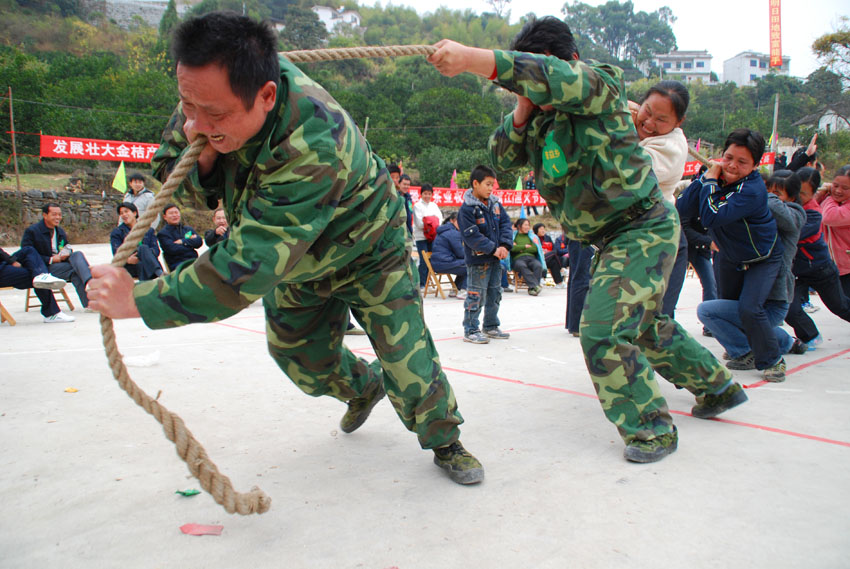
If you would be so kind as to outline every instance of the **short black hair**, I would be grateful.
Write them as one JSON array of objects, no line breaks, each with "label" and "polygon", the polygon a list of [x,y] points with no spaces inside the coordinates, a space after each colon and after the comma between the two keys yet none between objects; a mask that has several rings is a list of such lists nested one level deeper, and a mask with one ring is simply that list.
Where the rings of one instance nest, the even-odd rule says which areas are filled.
[{"label": "short black hair", "polygon": [[458,218],[457,212],[450,212],[447,216],[443,221],[442,224],[446,224],[450,223]]},{"label": "short black hair", "polygon": [[145,176],[140,173],[134,173],[129,176],[128,181],[140,180],[143,182],[147,181],[146,180]]},{"label": "short black hair", "polygon": [[795,172],[802,182],[808,182],[814,191],[817,191],[821,184],[821,177],[820,173],[817,169],[807,166],[799,169]]},{"label": "short black hair", "polygon": [[677,118],[680,121],[684,119],[689,103],[689,93],[686,87],[682,83],[672,80],[664,80],[657,83],[648,89],[643,98],[642,102],[646,100],[651,94],[655,93],[665,97],[670,100]]},{"label": "short black hair", "polygon": [[543,54],[548,53],[563,60],[569,61],[579,57],[579,54],[575,40],[569,27],[565,22],[552,16],[547,16],[542,18],[529,20],[511,42],[509,50]]},{"label": "short black hair", "polygon": [[177,205],[173,203],[169,203],[165,205],[162,211],[163,216],[169,209],[174,208],[178,208],[179,211],[179,209]]},{"label": "short black hair", "polygon": [[135,213],[137,218],[139,214],[137,207],[135,204],[127,202],[123,202],[118,204],[116,210],[119,215],[122,208],[125,208]]},{"label": "short black hair", "polygon": [[409,175],[405,174],[401,174],[399,180],[399,182],[404,181],[402,180],[412,181]]},{"label": "short black hair", "polygon": [[800,178],[792,171],[786,169],[775,171],[766,182],[768,190],[773,187],[783,189],[791,200],[796,203],[801,204],[800,196],[801,182]]},{"label": "short black hair", "polygon": [[61,208],[57,203],[52,202],[48,202],[42,206],[42,213],[45,214],[49,213],[49,209],[52,207]]},{"label": "short black hair", "polygon": [[481,182],[488,177],[497,178],[496,172],[488,166],[484,165],[477,165],[470,174],[470,186],[474,182]]},{"label": "short black hair", "polygon": [[387,169],[389,174],[398,173],[396,174],[401,174],[401,171],[397,164],[392,164],[387,167]]},{"label": "short black hair", "polygon": [[277,35],[267,22],[259,22],[231,11],[219,11],[186,20],[177,27],[173,35],[172,53],[176,63],[191,67],[201,67],[214,63],[227,70],[231,90],[242,100],[246,110],[251,110],[260,88],[269,81],[279,82],[280,71],[277,51]]},{"label": "short black hair", "polygon": [[724,152],[732,145],[745,146],[752,156],[755,168],[759,165],[765,148],[765,142],[763,136],[757,131],[746,128],[740,128],[732,131],[728,136],[724,144],[723,150]]},{"label": "short black hair", "polygon": [[530,225],[530,220],[526,217],[521,217],[517,219],[516,219],[513,224],[514,228],[519,229],[522,225],[524,222],[528,222]]},{"label": "short black hair", "polygon": [[541,223],[537,223],[533,226],[532,231],[536,236],[540,227],[545,227],[545,224]]},{"label": "short black hair", "polygon": [[850,176],[850,164],[841,167],[836,171],[833,177],[833,178],[841,176]]},{"label": "short black hair", "polygon": [[431,184],[425,183],[426,184],[422,184],[420,190],[420,194],[427,191],[433,193],[433,187]]}]

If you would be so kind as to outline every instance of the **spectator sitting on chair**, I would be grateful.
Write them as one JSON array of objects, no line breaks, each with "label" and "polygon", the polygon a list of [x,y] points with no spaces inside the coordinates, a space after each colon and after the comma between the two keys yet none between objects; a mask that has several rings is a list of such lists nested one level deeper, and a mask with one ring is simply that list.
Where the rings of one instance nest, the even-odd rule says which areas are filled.
[{"label": "spectator sitting on chair", "polygon": [[[125,195],[123,199],[123,203],[132,203],[137,209],[138,213],[137,218],[142,216],[155,199],[154,193],[145,187],[145,176],[139,173],[134,173],[128,179],[130,190]],[[160,216],[158,215],[156,220],[152,225],[153,229],[157,227],[160,221]]]},{"label": "spectator sitting on chair", "polygon": [[82,252],[74,252],[69,246],[67,235],[60,225],[62,218],[62,211],[58,204],[48,203],[42,207],[43,219],[39,222],[27,228],[22,236],[21,247],[33,247],[41,257],[51,275],[67,281],[70,280],[74,287],[84,308],[88,308],[88,299],[85,288],[91,276],[88,262]]},{"label": "spectator sitting on chair", "polygon": [[205,232],[204,239],[207,246],[210,247],[216,243],[224,240],[229,237],[229,227],[225,212],[221,207],[214,212],[213,220],[216,227]]},{"label": "spectator sitting on chair", "polygon": [[181,213],[177,206],[172,203],[165,206],[162,214],[166,224],[157,234],[166,264],[171,271],[175,270],[177,266],[186,261],[197,259],[198,255],[196,250],[202,246],[202,240],[192,227],[185,225],[181,222]]},{"label": "spectator sitting on chair", "polygon": [[563,267],[559,255],[554,248],[554,244],[550,236],[547,234],[545,224],[538,223],[533,226],[533,234],[538,237],[543,251],[546,267],[548,271],[552,276],[557,288],[566,288],[566,284],[564,280],[565,271],[562,271]]},{"label": "spectator sitting on chair", "polygon": [[[142,281],[151,280],[160,276],[163,271],[158,259],[160,251],[154,231],[150,227],[139,243],[136,251],[128,258],[124,267],[133,277]],[[110,240],[113,256],[127,236],[137,223],[138,213],[136,206],[132,203],[122,203],[117,206],[117,211],[122,223],[111,232]]]},{"label": "spectator sitting on chair", "polygon": [[513,246],[510,253],[510,264],[515,273],[519,273],[528,286],[528,295],[537,296],[542,289],[541,283],[545,262],[539,238],[530,231],[531,226],[528,218],[521,218],[514,223],[513,240]]},{"label": "spectator sitting on chair", "polygon": [[436,229],[442,222],[442,214],[437,204],[432,201],[433,193],[433,187],[429,184],[422,184],[420,192],[420,199],[413,207],[413,237],[420,260],[419,267],[420,291],[423,291],[428,274],[427,267],[422,259],[423,253],[432,251],[432,245],[436,236],[432,235],[430,241],[426,232],[426,223],[431,224]]},{"label": "spectator sitting on chair", "polygon": [[467,270],[464,255],[463,243],[457,219],[457,213],[451,212],[437,230],[437,236],[433,242],[430,262],[435,273],[451,274],[455,275],[454,281],[459,292],[451,291],[448,295],[462,299],[466,298],[466,286]]},{"label": "spectator sitting on chair", "polygon": [[37,296],[41,302],[41,311],[45,323],[57,323],[74,322],[74,317],[61,312],[51,290],[61,290],[67,283],[63,280],[49,274],[46,266],[34,247],[24,247],[12,255],[10,255],[0,248],[0,287],[12,287],[23,290],[33,287]]}]

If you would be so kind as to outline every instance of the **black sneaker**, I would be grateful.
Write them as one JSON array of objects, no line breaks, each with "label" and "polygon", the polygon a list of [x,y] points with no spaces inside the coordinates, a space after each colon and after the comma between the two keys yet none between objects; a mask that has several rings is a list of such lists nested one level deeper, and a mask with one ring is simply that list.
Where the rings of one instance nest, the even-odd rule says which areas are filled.
[{"label": "black sneaker", "polygon": [[752,352],[749,352],[743,356],[731,359],[726,364],[726,368],[734,370],[750,370],[755,368],[754,356]]},{"label": "black sneaker", "polygon": [[808,349],[808,345],[797,338],[794,338],[794,341],[789,351],[789,353],[793,354],[800,355],[807,353]]},{"label": "black sneaker", "polygon": [[346,433],[350,433],[356,430],[365,422],[374,406],[384,397],[385,391],[382,379],[370,395],[352,399],[347,402],[348,406],[348,410],[340,421],[340,429]]},{"label": "black sneaker", "polygon": [[735,383],[730,386],[722,393],[718,395],[708,394],[697,397],[697,404],[692,408],[691,413],[694,417],[704,419],[710,419],[722,413],[747,401],[748,397],[740,384]]},{"label": "black sneaker", "polygon": [[434,455],[434,463],[446,471],[451,479],[455,482],[459,484],[467,485],[479,483],[484,480],[484,470],[480,462],[464,448],[460,441],[456,441],[449,446],[433,449]]},{"label": "black sneaker", "polygon": [[672,432],[661,435],[647,441],[635,439],[627,445],[624,451],[624,457],[631,462],[645,463],[649,463],[658,461],[677,450],[677,445],[678,439],[677,430],[674,425]]}]

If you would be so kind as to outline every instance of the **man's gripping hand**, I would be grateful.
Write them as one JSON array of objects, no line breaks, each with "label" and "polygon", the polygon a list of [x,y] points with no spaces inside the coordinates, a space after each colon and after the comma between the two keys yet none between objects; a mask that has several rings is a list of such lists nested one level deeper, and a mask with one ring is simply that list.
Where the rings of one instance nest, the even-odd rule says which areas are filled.
[{"label": "man's gripping hand", "polygon": [[140,316],[133,295],[134,281],[126,269],[114,267],[110,265],[98,265],[91,267],[92,279],[88,282],[86,291],[89,301],[89,308],[99,312],[112,319],[132,318]]},{"label": "man's gripping hand", "polygon": [[434,45],[438,50],[426,59],[442,74],[449,77],[453,77],[464,72],[468,72],[489,78],[495,69],[495,54],[490,50],[471,47],[449,40],[444,39]]}]

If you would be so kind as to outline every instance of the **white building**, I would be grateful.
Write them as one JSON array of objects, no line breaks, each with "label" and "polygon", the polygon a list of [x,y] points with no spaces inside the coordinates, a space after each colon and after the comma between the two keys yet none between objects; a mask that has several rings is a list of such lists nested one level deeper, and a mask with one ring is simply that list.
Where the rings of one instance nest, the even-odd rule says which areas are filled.
[{"label": "white building", "polygon": [[680,51],[676,50],[667,54],[657,55],[653,58],[653,62],[661,71],[662,77],[669,77],[688,82],[700,80],[707,84],[711,82],[711,63],[712,57],[707,50],[697,51]]},{"label": "white building", "polygon": [[349,28],[356,31],[360,30],[361,17],[358,12],[351,10],[347,10],[343,8],[338,10],[331,7],[317,5],[310,8],[316,14],[327,30],[329,34],[339,33],[342,28]]},{"label": "white building", "polygon": [[723,65],[723,80],[734,82],[738,87],[754,85],[755,81],[771,73],[777,73],[788,76],[789,70],[790,57],[782,56],[782,66],[778,68],[770,68],[770,55],[751,51],[744,51],[725,61]]}]

